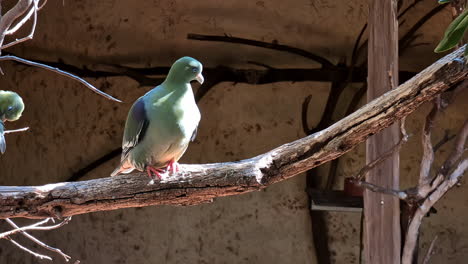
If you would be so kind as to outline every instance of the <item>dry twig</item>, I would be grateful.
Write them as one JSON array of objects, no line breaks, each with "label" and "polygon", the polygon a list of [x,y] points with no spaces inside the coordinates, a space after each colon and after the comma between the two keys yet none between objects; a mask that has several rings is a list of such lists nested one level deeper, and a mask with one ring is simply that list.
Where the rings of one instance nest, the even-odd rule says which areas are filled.
[{"label": "dry twig", "polygon": [[2,239],[10,236],[17,233],[26,231],[31,230],[43,230],[41,231],[47,230],[51,230],[56,229],[68,223],[71,219],[71,217],[68,217],[58,224],[53,225],[49,226],[41,226],[52,220],[52,218],[47,218],[34,224],[14,229],[6,232],[0,233],[0,239]]},{"label": "dry twig", "polygon": [[14,133],[27,131],[29,128],[30,127],[25,127],[23,128],[11,130],[6,130],[5,129],[4,134]]},{"label": "dry twig", "polygon": [[23,234],[27,238],[44,248],[51,251],[55,252],[59,254],[68,262],[72,258],[65,254],[59,249],[49,246],[43,242],[39,240],[25,231],[28,230],[51,230],[56,229],[68,223],[71,219],[71,217],[67,217],[61,222],[57,224],[48,226],[42,226],[49,222],[54,220],[51,218],[47,218],[43,220],[33,224],[22,227],[17,226],[11,219],[6,219],[7,223],[11,225],[14,229],[6,232],[0,233],[0,239],[5,239],[11,241],[14,245],[18,247],[22,250],[40,259],[52,260],[52,258],[48,256],[35,252],[20,244],[16,241],[11,238],[12,235],[19,233]]},{"label": "dry twig", "polygon": [[41,254],[35,252],[18,243],[18,242],[8,237],[4,239],[6,239],[13,243],[14,245],[18,247],[22,250],[36,257],[36,258],[43,259],[52,260],[52,258],[48,256]]},{"label": "dry twig", "polygon": [[432,241],[427,251],[424,259],[422,263],[423,264],[429,264],[430,259],[432,255],[436,240],[438,239],[438,235],[436,235]]},{"label": "dry twig", "polygon": [[[22,234],[29,239],[35,243],[48,250],[51,251],[55,252],[59,254],[68,262],[71,258],[70,256],[62,252],[60,249],[52,247],[39,240],[25,231],[21,231]],[[18,229],[20,228],[10,219],[6,219],[7,223],[9,223],[13,228]]]},{"label": "dry twig", "polygon": [[31,32],[25,37],[18,39],[7,44],[3,45],[0,46],[0,50],[3,49],[10,47],[25,41],[32,39],[34,34],[37,22],[38,2],[38,0],[33,0],[32,2],[32,6],[30,10],[26,16],[12,28],[7,30],[4,34],[9,35],[16,33],[17,30],[26,23],[26,22],[33,14],[33,24],[31,30]]},{"label": "dry twig", "polygon": [[123,102],[120,100],[115,98],[108,94],[101,91],[85,80],[73,74],[64,71],[58,68],[52,67],[48,65],[28,60],[15,56],[10,55],[6,55],[4,56],[0,56],[0,61],[14,61],[22,63],[28,65],[37,67],[51,71],[75,80],[83,84],[94,92],[110,100],[118,102]]}]

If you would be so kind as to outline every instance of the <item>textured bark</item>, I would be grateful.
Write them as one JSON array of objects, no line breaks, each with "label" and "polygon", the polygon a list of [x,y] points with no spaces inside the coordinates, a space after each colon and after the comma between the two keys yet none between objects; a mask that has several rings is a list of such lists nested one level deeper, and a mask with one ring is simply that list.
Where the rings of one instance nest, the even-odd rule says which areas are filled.
[{"label": "textured bark", "polygon": [[[398,33],[397,10],[397,0],[369,0],[369,16],[368,20],[369,30],[368,61],[368,83],[367,96],[368,102],[397,87],[398,81]],[[379,192],[373,192],[367,188],[364,193],[364,243],[365,263],[394,264],[399,264],[401,247],[400,214],[399,201],[397,197]],[[369,184],[389,189],[399,189],[399,151],[393,152],[390,157],[381,162],[372,170],[367,173],[366,180]],[[367,164],[377,159],[398,143],[400,139],[398,121],[380,133],[369,138],[366,143],[366,156]]]},{"label": "textured bark", "polygon": [[438,61],[404,84],[374,100],[355,112],[326,129],[306,137],[284,145],[256,157],[236,162],[196,165],[182,165],[183,173],[178,173],[152,185],[148,185],[148,177],[143,173],[132,173],[128,175],[77,182],[68,182],[26,187],[6,186],[0,187],[0,218],[25,217],[30,218],[61,217],[100,211],[165,204],[170,205],[193,205],[212,201],[215,197],[235,195],[260,189],[277,182],[284,180],[343,155],[372,135],[378,132],[411,113],[423,103],[432,99],[438,94],[468,77],[467,70],[462,60],[463,48]]}]

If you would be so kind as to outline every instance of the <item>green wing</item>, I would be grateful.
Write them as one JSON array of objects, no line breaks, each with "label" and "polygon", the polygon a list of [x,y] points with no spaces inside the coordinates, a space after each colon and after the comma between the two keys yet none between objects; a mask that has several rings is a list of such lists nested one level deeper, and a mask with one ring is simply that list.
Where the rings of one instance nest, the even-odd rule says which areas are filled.
[{"label": "green wing", "polygon": [[0,119],[0,151],[2,154],[5,153],[6,149],[6,143],[4,135],[4,125],[2,121]]},{"label": "green wing", "polygon": [[149,119],[148,119],[145,107],[144,97],[140,97],[133,105],[130,110],[127,119],[124,134],[122,146],[122,161],[126,158],[131,149],[141,142],[144,137],[149,124]]}]

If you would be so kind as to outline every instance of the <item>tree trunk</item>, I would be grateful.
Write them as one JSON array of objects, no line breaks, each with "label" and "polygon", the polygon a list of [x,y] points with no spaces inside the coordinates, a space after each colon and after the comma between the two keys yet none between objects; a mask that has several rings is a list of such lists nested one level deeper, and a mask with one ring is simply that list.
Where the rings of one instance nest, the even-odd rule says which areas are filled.
[{"label": "tree trunk", "polygon": [[[368,87],[367,97],[369,102],[396,87],[398,82],[398,39],[397,8],[396,0],[370,0],[369,23],[370,35],[368,53]],[[385,194],[377,193],[366,190],[364,194],[364,211],[365,227],[364,246],[366,263],[393,264],[400,264],[401,238],[399,201],[397,197]],[[399,189],[399,155],[397,151],[393,156],[383,162],[368,173],[366,180],[371,183],[390,189]],[[375,160],[399,142],[399,132],[398,121],[388,128],[368,139],[366,145],[367,153],[366,158],[368,162]]]}]

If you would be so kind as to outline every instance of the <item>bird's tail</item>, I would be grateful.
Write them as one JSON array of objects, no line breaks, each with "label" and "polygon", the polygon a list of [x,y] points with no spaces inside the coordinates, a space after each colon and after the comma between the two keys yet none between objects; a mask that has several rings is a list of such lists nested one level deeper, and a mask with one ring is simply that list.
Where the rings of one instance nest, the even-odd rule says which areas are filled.
[{"label": "bird's tail", "polygon": [[112,177],[117,175],[121,173],[122,169],[120,164],[111,174],[110,176]]},{"label": "bird's tail", "polygon": [[129,173],[134,170],[134,167],[127,162],[123,161],[122,161],[116,169],[112,172],[110,176],[115,176],[119,174],[125,174]]},{"label": "bird's tail", "polygon": [[4,135],[4,124],[0,119],[0,152],[1,154],[5,153],[6,149],[6,143]]}]

